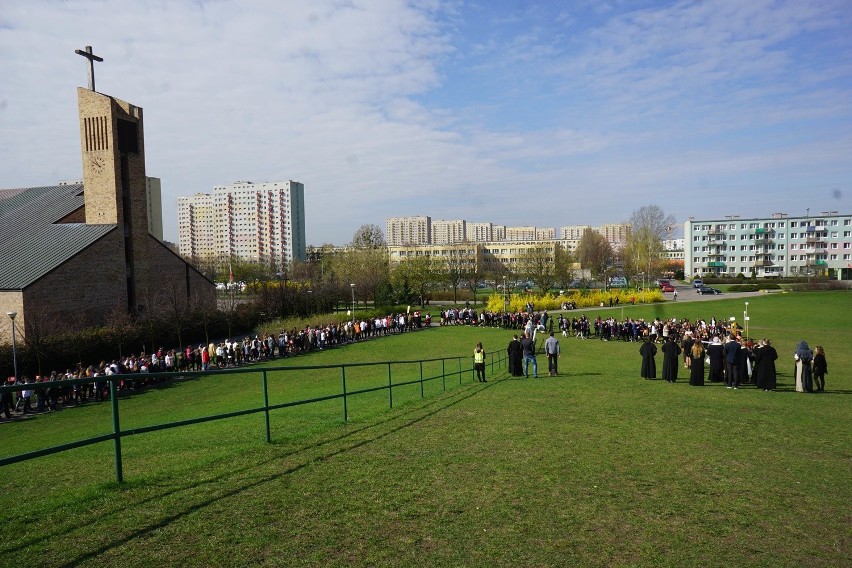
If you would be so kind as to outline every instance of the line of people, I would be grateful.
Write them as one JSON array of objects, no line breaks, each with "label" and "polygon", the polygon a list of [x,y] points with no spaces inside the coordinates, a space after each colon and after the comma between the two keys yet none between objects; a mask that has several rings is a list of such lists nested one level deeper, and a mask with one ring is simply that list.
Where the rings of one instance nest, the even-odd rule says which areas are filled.
[{"label": "line of people", "polygon": [[[301,330],[282,331],[276,340],[272,335],[247,337],[242,340],[229,340],[176,349],[166,350],[161,347],[149,355],[145,353],[133,354],[108,362],[68,369],[64,373],[55,371],[43,376],[36,375],[34,379],[22,374],[20,378],[9,377],[5,384],[9,386],[20,385],[20,391],[0,393],[0,418],[13,419],[13,413],[23,415],[53,411],[82,405],[91,401],[98,402],[109,400],[108,382],[102,378],[113,375],[133,375],[119,380],[118,390],[140,390],[169,379],[151,376],[152,373],[178,373],[238,367],[245,364],[285,357],[353,342],[429,327],[432,317],[427,313],[423,318],[418,311],[334,324],[309,326]],[[62,384],[58,382],[70,379],[90,379],[90,381],[74,384]]]}]

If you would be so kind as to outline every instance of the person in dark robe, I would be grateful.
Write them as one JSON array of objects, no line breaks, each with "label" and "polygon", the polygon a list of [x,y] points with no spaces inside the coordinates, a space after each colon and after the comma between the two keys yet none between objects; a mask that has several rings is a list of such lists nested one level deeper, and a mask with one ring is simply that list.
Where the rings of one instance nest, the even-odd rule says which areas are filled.
[{"label": "person in dark robe", "polygon": [[705,350],[701,342],[696,339],[693,343],[691,349],[691,354],[690,377],[689,384],[693,386],[703,386],[704,384]]},{"label": "person in dark robe", "polygon": [[746,383],[750,381],[750,375],[749,370],[752,366],[753,354],[753,344],[750,340],[746,341],[739,339],[738,340],[741,344],[741,348],[738,352],[736,362],[738,375],[741,383]]},{"label": "person in dark robe", "polygon": [[512,376],[523,376],[522,360],[523,356],[522,347],[517,335],[516,333],[508,345],[509,371]]},{"label": "person in dark robe", "polygon": [[770,339],[762,339],[759,344],[754,353],[755,363],[753,378],[756,386],[764,391],[770,391],[775,389],[777,385],[777,378],[775,362],[778,356],[776,350],[772,347]]},{"label": "person in dark robe", "polygon": [[718,335],[713,337],[712,341],[707,348],[707,354],[710,360],[710,368],[708,378],[709,382],[722,382],[724,379],[723,375],[724,365],[724,349]]},{"label": "person in dark robe", "polygon": [[679,361],[679,356],[682,350],[679,344],[674,341],[673,335],[669,335],[661,348],[663,355],[663,361],[662,378],[668,382],[672,383],[676,382],[678,373]]},{"label": "person in dark robe", "polygon": [[696,340],[690,331],[685,331],[684,338],[682,343],[684,366],[684,368],[690,368],[692,360],[692,348]]},{"label": "person in dark robe", "polygon": [[655,356],[657,352],[656,345],[652,342],[650,337],[646,335],[644,342],[640,348],[639,352],[642,357],[641,373],[641,377],[645,379],[656,379],[656,367]]}]

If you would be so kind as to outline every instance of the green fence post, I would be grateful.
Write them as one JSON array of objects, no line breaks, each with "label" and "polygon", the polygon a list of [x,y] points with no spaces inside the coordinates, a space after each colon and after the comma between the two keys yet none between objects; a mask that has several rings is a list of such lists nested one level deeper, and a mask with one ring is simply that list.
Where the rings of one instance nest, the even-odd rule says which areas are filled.
[{"label": "green fence post", "polygon": [[262,373],[262,380],[263,400],[265,417],[266,439],[267,443],[271,443],[270,419],[269,412],[269,406],[267,378],[267,373],[265,369]]},{"label": "green fence post", "polygon": [[420,380],[421,394],[421,398],[425,398],[424,392],[423,371],[423,363],[421,360],[419,364],[420,372]]},{"label": "green fence post", "polygon": [[342,378],[343,399],[344,421],[348,423],[347,393],[346,386],[345,370],[345,366],[341,366]]},{"label": "green fence post", "polygon": [[462,368],[461,359],[459,356],[458,361],[458,370],[459,380],[459,384],[462,385]]},{"label": "green fence post", "polygon": [[446,378],[445,369],[445,359],[442,359],[442,385],[443,391],[446,391],[446,383],[445,376]]},{"label": "green fence post", "polygon": [[389,408],[393,408],[392,384],[391,365],[392,363],[388,363],[388,380],[389,402]]},{"label": "green fence post", "polygon": [[121,433],[119,417],[118,394],[116,386],[117,379],[111,379],[109,383],[110,385],[110,392],[112,413],[113,429],[116,471],[117,481],[119,484],[123,483],[123,473],[121,447]]}]

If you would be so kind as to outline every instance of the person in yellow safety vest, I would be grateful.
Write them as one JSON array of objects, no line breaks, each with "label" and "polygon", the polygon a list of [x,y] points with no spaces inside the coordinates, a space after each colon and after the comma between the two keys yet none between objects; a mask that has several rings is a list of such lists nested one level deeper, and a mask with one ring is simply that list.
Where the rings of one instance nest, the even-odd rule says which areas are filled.
[{"label": "person in yellow safety vest", "polygon": [[477,342],[474,352],[474,369],[479,382],[487,382],[485,378],[485,353],[481,342]]}]

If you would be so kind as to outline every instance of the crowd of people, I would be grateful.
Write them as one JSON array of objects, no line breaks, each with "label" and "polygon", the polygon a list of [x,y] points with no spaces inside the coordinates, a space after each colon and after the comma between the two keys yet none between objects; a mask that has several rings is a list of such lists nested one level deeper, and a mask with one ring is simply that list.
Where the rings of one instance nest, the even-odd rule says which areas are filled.
[{"label": "crowd of people", "polygon": [[[139,390],[168,379],[151,373],[181,373],[238,367],[242,365],[324,349],[363,340],[420,329],[431,325],[431,315],[414,311],[406,313],[392,313],[385,316],[281,331],[276,338],[271,334],[217,342],[168,350],[161,347],[150,354],[140,353],[93,365],[81,365],[63,372],[53,371],[48,375],[9,377],[6,384],[20,386],[20,390],[0,394],[0,419],[13,419],[13,413],[22,415],[53,411],[92,402],[109,400],[109,384],[103,378],[114,375],[131,375],[118,380],[118,390]],[[71,379],[89,379],[83,382],[67,383],[59,382]]]}]

